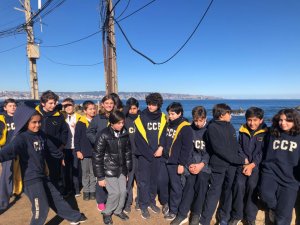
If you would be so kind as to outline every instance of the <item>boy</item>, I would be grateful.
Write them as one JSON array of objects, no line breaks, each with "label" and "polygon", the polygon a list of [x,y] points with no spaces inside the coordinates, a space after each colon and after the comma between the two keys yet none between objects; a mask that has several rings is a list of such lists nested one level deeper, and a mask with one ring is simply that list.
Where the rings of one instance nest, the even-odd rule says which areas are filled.
[{"label": "boy", "polygon": [[176,217],[171,223],[173,225],[178,225],[183,223],[187,221],[187,216],[189,211],[191,211],[190,215],[189,224],[192,225],[199,225],[200,214],[202,213],[202,208],[205,200],[205,196],[208,188],[209,179],[211,172],[210,168],[208,166],[209,159],[209,155],[206,150],[205,135],[207,128],[207,114],[205,108],[201,106],[196,106],[192,111],[193,122],[191,126],[193,133],[193,140],[194,148],[189,164],[189,170],[190,174],[186,177],[186,183],[183,190],[183,194],[181,204],[180,202],[178,213]]},{"label": "boy", "polygon": [[[46,134],[47,138],[47,147],[52,151],[56,150],[63,151],[65,145],[67,141],[68,135],[68,128],[63,115],[59,112],[56,108],[59,98],[54,92],[49,90],[41,94],[40,101],[40,105],[37,106],[36,109],[42,116],[42,123],[41,130]],[[61,194],[63,191],[62,176],[61,170],[62,170],[60,161],[49,154],[45,156],[48,164],[50,172],[49,176],[52,181],[59,187]]]},{"label": "boy", "polygon": [[246,220],[246,224],[251,225],[255,225],[255,221],[258,210],[257,205],[257,188],[259,177],[259,168],[263,153],[264,143],[264,139],[267,132],[267,127],[263,120],[264,112],[262,109],[256,107],[252,107],[246,110],[245,116],[246,118],[246,123],[242,125],[239,131],[240,155],[248,159],[249,163],[248,165],[238,167],[236,174],[235,183],[233,187],[233,203],[232,207],[230,225],[236,225],[240,223],[243,218]]},{"label": "boy", "polygon": [[[236,136],[236,131],[230,122],[231,118],[231,108],[226,104],[222,103],[220,104],[216,104],[213,108],[213,118],[208,125],[207,132],[207,136],[209,151],[211,152],[210,165],[212,171],[211,178],[211,184],[207,194],[203,212],[200,219],[200,224],[205,225],[209,225],[219,199],[220,199],[219,206],[219,211],[217,218],[221,225],[227,224],[230,216],[232,194],[231,193],[232,184],[234,179],[236,168],[239,165],[243,165],[248,163],[247,159],[238,155],[239,145]],[[220,198],[222,192],[222,200]]]},{"label": "boy", "polygon": [[96,190],[96,179],[93,173],[92,162],[92,156],[93,148],[90,142],[87,137],[86,132],[88,126],[91,121],[95,116],[96,112],[96,107],[93,101],[84,101],[83,104],[83,109],[85,116],[81,116],[81,117],[77,123],[75,129],[75,135],[74,139],[75,151],[78,159],[81,160],[82,177],[83,193],[83,200],[95,200],[96,196],[95,192]]},{"label": "boy", "polygon": [[[7,144],[11,141],[15,128],[14,122],[13,120],[13,116],[16,110],[17,105],[15,100],[10,98],[11,99],[6,99],[4,102],[4,114],[0,116],[0,148],[4,147]],[[8,206],[10,197],[13,192],[12,185],[13,185],[12,174],[13,162],[14,161],[11,160],[4,162],[2,164],[2,170],[0,178],[0,211],[5,210]],[[19,193],[14,193],[17,194],[21,194]]]},{"label": "boy", "polygon": [[87,218],[77,210],[72,209],[70,205],[64,200],[56,188],[56,185],[51,181],[47,175],[49,171],[45,159],[46,151],[61,162],[63,156],[62,152],[57,149],[48,149],[46,143],[46,135],[41,130],[41,115],[32,108],[26,105],[22,105],[17,108],[14,116],[14,120],[16,128],[14,133],[15,137],[11,143],[3,148],[0,152],[0,162],[10,160],[16,157],[19,159],[22,177],[22,181],[24,185],[24,192],[28,197],[32,205],[32,216],[30,224],[33,225],[40,225],[45,223],[49,210],[49,206],[56,211],[59,216],[68,220],[74,225],[79,224],[86,221]]},{"label": "boy", "polygon": [[177,102],[173,102],[166,109],[168,113],[169,117],[169,122],[167,127],[166,136],[166,146],[165,150],[168,156],[166,163],[170,185],[169,200],[169,213],[163,217],[167,220],[174,220],[178,211],[178,208],[182,197],[183,185],[181,180],[181,176],[184,172],[184,168],[188,166],[188,162],[190,158],[193,147],[193,135],[192,130],[190,125],[183,116],[183,108],[181,104]]},{"label": "boy", "polygon": [[114,111],[109,116],[110,126],[104,129],[97,138],[95,145],[95,149],[93,153],[93,167],[94,173],[97,178],[99,186],[106,187],[108,193],[108,197],[105,210],[102,211],[104,224],[112,224],[112,213],[123,220],[127,220],[130,218],[122,211],[126,200],[126,178],[129,172],[132,168],[132,157],[129,137],[125,128],[124,130],[125,117],[123,113],[119,111]]},{"label": "boy", "polygon": [[65,182],[64,181],[65,189],[65,194],[74,193],[76,198],[80,196],[81,170],[81,166],[75,150],[74,142],[74,138],[76,125],[78,121],[81,117],[81,115],[75,112],[74,100],[71,98],[67,98],[62,101],[63,108],[66,113],[65,117],[65,121],[68,126],[68,137],[67,142],[65,146],[64,153],[64,157],[65,165],[63,169]]},{"label": "boy", "polygon": [[[134,120],[138,117],[139,113],[139,101],[134,98],[129,98],[126,103],[126,107],[128,108],[128,112],[126,116],[125,125],[126,129],[128,130],[132,153],[132,165],[133,163],[132,169],[128,176],[127,189],[127,194],[128,192],[127,198],[124,209],[123,211],[126,213],[130,213],[133,200],[133,189],[134,179],[136,179],[137,162],[137,158],[135,154],[135,149],[136,147],[134,141],[135,131],[136,129],[134,124]],[[139,208],[138,203],[138,196],[137,194],[136,201],[136,209],[138,209]]]},{"label": "boy", "polygon": [[136,120],[134,121],[136,128],[135,138],[136,150],[136,154],[138,158],[138,170],[137,174],[138,180],[139,205],[141,210],[141,215],[145,220],[150,218],[148,207],[155,213],[159,213],[160,209],[156,206],[156,202],[155,200],[157,192],[157,176],[159,172],[160,161],[163,151],[163,147],[165,144],[165,134],[166,118],[165,114],[161,112],[161,107],[163,103],[163,97],[158,93],[150,93],[146,98],[147,109],[143,110]]}]

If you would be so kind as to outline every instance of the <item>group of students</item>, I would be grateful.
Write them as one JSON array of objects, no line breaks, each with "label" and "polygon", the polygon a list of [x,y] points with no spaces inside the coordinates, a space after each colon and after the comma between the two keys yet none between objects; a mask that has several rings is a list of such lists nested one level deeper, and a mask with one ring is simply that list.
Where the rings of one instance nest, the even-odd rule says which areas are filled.
[{"label": "group of students", "polygon": [[[300,181],[300,114],[294,109],[282,109],[273,118],[269,129],[264,122],[264,111],[256,107],[248,108],[245,114],[246,122],[240,128],[238,137],[234,128],[231,124],[231,108],[226,104],[216,104],[212,109],[213,119],[208,122],[206,109],[202,106],[196,106],[192,111],[192,123],[183,116],[184,112],[182,105],[178,102],[171,103],[166,109],[168,116],[162,112],[163,98],[159,93],[151,93],[145,97],[147,106],[145,110],[139,111],[139,102],[133,98],[129,98],[124,106],[117,95],[113,93],[103,97],[98,115],[94,103],[88,100],[83,103],[83,115],[76,113],[73,99],[67,98],[62,101],[64,115],[57,109],[58,95],[48,90],[41,97],[41,104],[34,109],[26,105],[15,107],[13,114],[5,104],[6,113],[0,119],[0,144],[5,145],[0,151],[0,162],[2,162],[2,173],[0,187],[1,206],[7,204],[9,197],[3,198],[2,187],[7,184],[2,178],[11,168],[10,163],[6,166],[5,161],[14,160],[13,164],[19,164],[25,192],[32,204],[32,217],[31,224],[44,224],[50,205],[59,215],[75,224],[86,221],[86,217],[70,207],[62,197],[72,193],[79,198],[81,186],[83,200],[96,200],[98,210],[102,212],[104,224],[112,224],[112,214],[123,220],[128,220],[133,202],[133,187],[135,179],[137,186],[137,196],[135,200],[135,209],[140,210],[142,219],[150,219],[149,209],[156,214],[162,212],[166,220],[170,221],[171,225],[179,225],[188,222],[192,225],[209,225],[218,203],[216,217],[220,225],[239,225],[242,219],[248,225],[254,224],[258,210],[258,201],[264,203],[269,211],[270,220],[277,225],[290,225]],[[21,183],[14,179],[13,193]],[[11,131],[10,121],[14,122],[14,132]],[[162,206],[158,208],[157,199]],[[14,114],[14,118],[8,118]]]}]

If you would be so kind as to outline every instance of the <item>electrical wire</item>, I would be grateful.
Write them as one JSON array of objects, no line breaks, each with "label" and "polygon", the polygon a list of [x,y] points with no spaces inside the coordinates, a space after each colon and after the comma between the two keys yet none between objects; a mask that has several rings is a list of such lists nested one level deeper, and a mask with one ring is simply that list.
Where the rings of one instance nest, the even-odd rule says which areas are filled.
[{"label": "electrical wire", "polygon": [[116,23],[124,37],[126,41],[132,50],[143,57],[149,61],[153,64],[158,65],[164,64],[168,62],[172,59],[183,49],[193,36],[202,22],[210,8],[214,0],[211,0],[211,1],[205,11],[200,20],[196,26],[193,31],[181,47],[172,55],[167,59],[161,62],[156,62],[149,57],[144,54],[138,50],[133,47],[125,33],[120,25],[118,21],[115,20]]},{"label": "electrical wire", "polygon": [[131,1],[132,0],[128,0],[126,7],[124,9],[116,19],[118,20],[126,11],[128,8]]},{"label": "electrical wire", "polygon": [[44,58],[45,58],[49,61],[53,63],[65,66],[74,67],[89,67],[96,66],[104,63],[102,62],[104,61],[97,62],[99,63],[87,64],[69,64],[56,61],[50,58],[44,54],[43,53]]},{"label": "electrical wire", "polygon": [[7,52],[18,48],[26,45],[28,43],[24,43],[22,44],[21,44],[17,46],[11,48],[1,51],[0,52],[1,53]]},{"label": "electrical wire", "polygon": [[84,40],[89,38],[101,32],[102,31],[101,29],[93,33],[79,39],[69,42],[63,44],[53,45],[41,45],[39,46],[45,48],[49,48],[60,47],[70,45]]}]

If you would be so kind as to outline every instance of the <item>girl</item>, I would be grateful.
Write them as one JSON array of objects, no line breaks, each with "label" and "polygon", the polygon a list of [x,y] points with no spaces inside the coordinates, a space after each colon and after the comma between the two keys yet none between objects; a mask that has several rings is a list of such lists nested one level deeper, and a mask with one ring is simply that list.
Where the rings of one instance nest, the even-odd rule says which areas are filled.
[{"label": "girl", "polygon": [[[101,105],[99,111],[99,115],[97,115],[93,118],[88,127],[86,133],[89,140],[94,147],[96,140],[96,139],[99,135],[101,131],[109,125],[108,119],[111,112],[114,110],[115,104],[113,96],[109,94],[109,95],[104,96],[101,101]],[[98,185],[96,185],[96,196],[97,208],[100,212],[104,210],[105,210],[105,204],[107,197],[107,195],[106,190]]]},{"label": "girl", "polygon": [[108,197],[106,205],[106,209],[102,211],[104,224],[113,224],[111,217],[113,213],[123,220],[127,220],[130,218],[122,211],[125,203],[127,193],[126,190],[126,178],[129,172],[132,168],[132,159],[130,143],[128,134],[124,126],[125,117],[123,113],[119,111],[115,111],[110,114],[109,118],[110,126],[104,129],[98,137],[95,146],[95,150],[93,153],[93,167],[94,173],[97,178],[99,186],[106,187],[108,193]]},{"label": "girl", "polygon": [[[11,143],[3,148],[0,152],[0,162],[11,160],[18,157],[21,170],[21,175],[23,184],[19,183],[13,184],[19,187],[24,184],[24,192],[28,197],[32,205],[32,214],[31,225],[41,225],[45,223],[49,210],[49,206],[56,211],[59,216],[73,222],[70,224],[78,224],[85,221],[87,218],[77,210],[73,210],[67,202],[63,198],[57,189],[57,187],[52,183],[47,174],[49,174],[48,168],[45,162],[45,154],[47,154],[46,136],[41,130],[41,115],[32,108],[25,105],[18,107],[14,116],[15,128],[15,137]],[[48,152],[54,157],[62,160],[63,156],[62,152],[56,149],[55,151]]]},{"label": "girl", "polygon": [[261,198],[267,205],[270,210],[269,215],[271,221],[278,225],[286,225],[291,223],[292,211],[295,204],[300,178],[299,180],[300,170],[299,166],[300,152],[300,114],[294,109],[282,109],[272,118],[272,125],[269,139],[267,145],[266,155],[262,165],[261,190]]}]

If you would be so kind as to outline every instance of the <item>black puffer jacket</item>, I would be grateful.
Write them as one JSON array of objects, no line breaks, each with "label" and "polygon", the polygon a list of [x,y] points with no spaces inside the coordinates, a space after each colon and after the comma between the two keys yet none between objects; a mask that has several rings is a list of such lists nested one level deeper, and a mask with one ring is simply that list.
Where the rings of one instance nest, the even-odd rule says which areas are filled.
[{"label": "black puffer jacket", "polygon": [[102,130],[96,140],[95,147],[93,154],[93,159],[92,157],[94,175],[96,176],[98,180],[102,180],[106,177],[119,177],[122,173],[125,177],[132,168],[132,156],[131,149],[128,132],[124,128],[120,133],[119,137],[116,137],[113,130],[110,126]]}]

